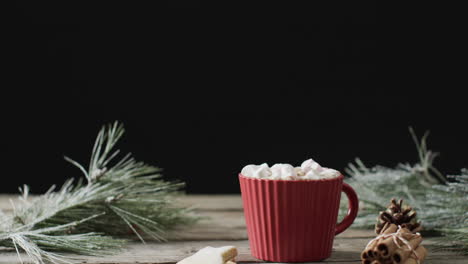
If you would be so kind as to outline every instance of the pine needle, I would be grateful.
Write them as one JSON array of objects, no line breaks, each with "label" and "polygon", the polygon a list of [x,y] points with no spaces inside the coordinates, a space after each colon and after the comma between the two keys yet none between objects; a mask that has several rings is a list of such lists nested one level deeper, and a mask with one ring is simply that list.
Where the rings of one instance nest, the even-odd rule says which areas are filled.
[{"label": "pine needle", "polygon": [[[444,176],[432,165],[437,154],[427,149],[427,132],[419,142],[412,128],[409,129],[418,150],[419,162],[413,165],[406,163],[400,163],[394,169],[378,165],[371,168],[366,167],[358,158],[355,164],[350,164],[345,171],[351,176],[347,181],[356,191],[363,205],[353,226],[356,227],[369,228],[374,226],[379,212],[385,209],[390,198],[405,199],[416,210],[426,232],[432,231],[443,234],[439,241],[439,248],[452,249],[464,254],[468,254],[468,198],[468,170],[462,169],[460,175],[452,176]],[[347,209],[343,206],[340,210],[340,215],[344,215]]]},{"label": "pine needle", "polygon": [[53,253],[57,251],[89,255],[101,255],[112,254],[121,248],[132,232],[144,242],[144,237],[160,241],[166,241],[168,232],[178,227],[190,224],[197,220],[187,208],[175,206],[174,196],[185,185],[180,182],[167,182],[162,180],[159,168],[136,161],[128,154],[119,160],[114,161],[120,152],[114,148],[124,133],[124,127],[117,122],[102,128],[98,134],[92,152],[88,169],[66,156],[66,160],[83,172],[85,184],[82,179],[76,182],[69,178],[57,192],[54,185],[46,193],[33,199],[28,198],[29,190],[27,186],[20,188],[21,196],[18,203],[12,205],[14,212],[8,215],[0,212],[0,245],[13,248],[19,253],[23,251],[35,264],[54,263],[70,263],[71,259],[62,254]]}]

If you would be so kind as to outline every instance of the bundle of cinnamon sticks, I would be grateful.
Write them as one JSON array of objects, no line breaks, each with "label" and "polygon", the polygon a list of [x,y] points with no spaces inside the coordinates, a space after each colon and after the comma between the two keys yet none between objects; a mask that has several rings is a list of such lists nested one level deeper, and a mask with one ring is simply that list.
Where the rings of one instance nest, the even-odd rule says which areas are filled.
[{"label": "bundle of cinnamon sticks", "polygon": [[421,245],[422,239],[421,235],[418,233],[412,233],[409,229],[389,223],[385,223],[385,225],[382,229],[380,234],[374,239],[370,241],[362,253],[361,258],[363,264],[375,264],[379,263],[384,264],[422,264],[427,254],[427,250]]}]

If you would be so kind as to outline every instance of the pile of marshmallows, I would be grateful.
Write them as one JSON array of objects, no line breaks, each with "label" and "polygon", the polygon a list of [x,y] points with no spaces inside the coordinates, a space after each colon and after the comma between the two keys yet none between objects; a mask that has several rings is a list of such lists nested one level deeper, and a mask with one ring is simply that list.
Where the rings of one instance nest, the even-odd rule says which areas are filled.
[{"label": "pile of marshmallows", "polygon": [[336,170],[328,168],[322,167],[316,162],[312,159],[308,159],[302,163],[300,167],[294,167],[289,164],[275,164],[270,168],[268,164],[264,163],[260,165],[248,165],[243,168],[241,172],[242,176],[262,179],[281,180],[314,180],[335,178],[340,176],[340,172]]}]

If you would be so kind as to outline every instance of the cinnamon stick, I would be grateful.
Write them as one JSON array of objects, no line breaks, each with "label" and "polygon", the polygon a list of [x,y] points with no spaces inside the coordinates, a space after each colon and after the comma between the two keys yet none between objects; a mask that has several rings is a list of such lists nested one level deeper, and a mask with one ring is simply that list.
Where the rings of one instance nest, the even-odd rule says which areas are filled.
[{"label": "cinnamon stick", "polygon": [[376,251],[374,249],[376,245],[378,242],[378,240],[374,240],[367,246],[363,252],[362,256],[366,257],[365,259],[375,258],[376,256]]},{"label": "cinnamon stick", "polygon": [[382,264],[391,264],[394,262],[390,259],[392,258],[381,258],[379,263]]},{"label": "cinnamon stick", "polygon": [[382,230],[381,234],[386,234],[395,233],[397,231],[398,227],[394,224],[390,224],[386,223],[386,224]]},{"label": "cinnamon stick", "polygon": [[382,228],[381,236],[385,236],[373,240],[369,243],[361,254],[361,264],[373,264],[377,263],[382,264],[405,264],[422,263],[427,253],[426,249],[420,245],[422,238],[419,234],[414,234],[407,228],[399,228],[395,225],[386,223]]},{"label": "cinnamon stick", "polygon": [[[381,239],[377,240],[377,244],[375,249],[373,249],[376,256],[377,255],[381,255],[385,257],[389,257],[389,250],[393,250],[391,249],[387,248],[393,244],[393,240],[390,236],[390,238]],[[391,234],[396,232],[398,227],[394,224],[390,224],[383,228],[381,235]]]},{"label": "cinnamon stick", "polygon": [[[381,239],[376,239],[366,246],[366,247],[362,253],[361,256],[362,263],[366,264],[370,264],[374,260],[380,257],[379,255],[380,255],[378,251],[376,249],[377,244],[380,243]],[[382,229],[382,233],[380,234],[390,234],[396,232],[397,228],[397,226],[393,224],[386,223],[383,227]]]},{"label": "cinnamon stick", "polygon": [[419,235],[414,235],[410,240],[409,238],[408,243],[410,247],[409,249],[407,245],[404,245],[400,248],[396,249],[392,256],[393,261],[396,263],[404,263],[411,255],[413,251],[413,250],[417,249],[422,241],[422,237]]},{"label": "cinnamon stick", "polygon": [[402,264],[418,264],[423,263],[427,255],[427,251],[425,247],[421,245],[416,248],[415,252],[417,255],[417,257],[414,253]]},{"label": "cinnamon stick", "polygon": [[392,237],[388,237],[390,238],[383,239],[377,246],[377,250],[382,257],[387,257],[391,256],[394,251],[398,248],[398,245],[394,243],[394,238]]},{"label": "cinnamon stick", "polygon": [[[395,240],[393,237],[389,237],[384,239],[379,243],[377,245],[377,250],[380,255],[385,258],[389,258],[393,256],[394,252],[401,247],[404,246],[404,242],[403,244],[400,239],[396,239],[396,240],[398,244],[395,244]],[[401,228],[397,233],[397,236],[409,241],[416,237],[410,230],[405,228]],[[413,244],[415,244],[415,246],[411,248],[416,248],[418,244],[422,241],[415,240]]]},{"label": "cinnamon stick", "polygon": [[[400,247],[400,244],[395,244],[395,240],[393,237],[387,237],[379,242],[377,245],[377,251],[382,257],[387,258],[391,257],[392,256],[394,251]],[[409,230],[403,228],[399,230],[398,230],[397,234],[400,236],[404,236],[402,235],[409,232]],[[396,231],[396,225],[391,226],[387,229],[389,230],[385,230],[384,234],[388,234],[387,231],[392,231],[394,228]],[[401,241],[397,240],[396,240],[398,243]],[[390,232],[393,233],[395,232]]]}]

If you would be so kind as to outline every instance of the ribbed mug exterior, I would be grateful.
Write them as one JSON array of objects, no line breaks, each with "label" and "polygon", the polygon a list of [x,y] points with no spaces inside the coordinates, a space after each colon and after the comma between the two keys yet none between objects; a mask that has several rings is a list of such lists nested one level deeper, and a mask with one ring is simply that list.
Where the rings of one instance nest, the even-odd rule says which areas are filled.
[{"label": "ribbed mug exterior", "polygon": [[247,229],[252,255],[259,259],[276,262],[295,262],[316,261],[328,258],[331,254],[343,182],[343,175],[333,179],[292,181],[282,180],[272,180],[258,179],[245,177],[239,174],[239,178]]}]

